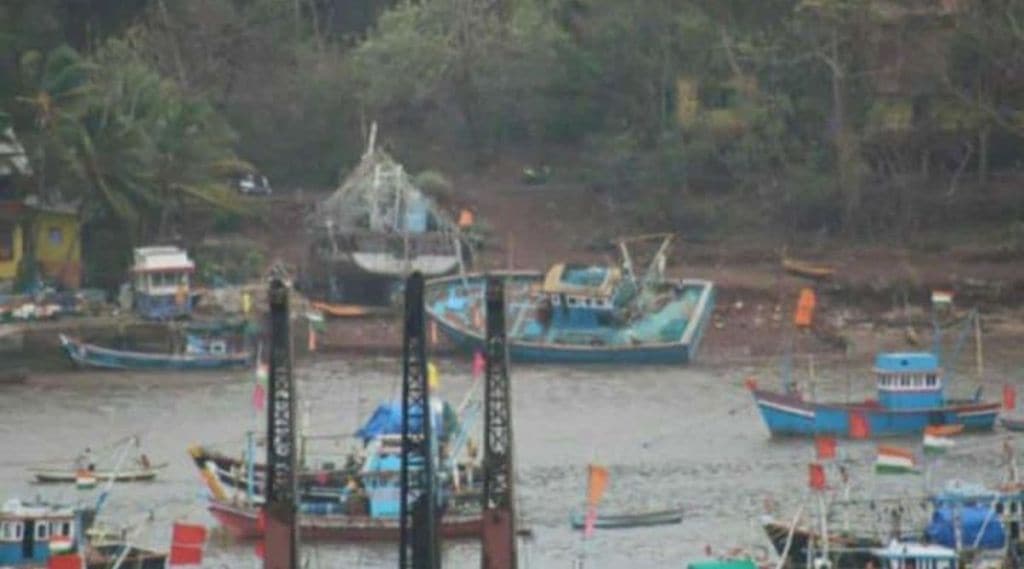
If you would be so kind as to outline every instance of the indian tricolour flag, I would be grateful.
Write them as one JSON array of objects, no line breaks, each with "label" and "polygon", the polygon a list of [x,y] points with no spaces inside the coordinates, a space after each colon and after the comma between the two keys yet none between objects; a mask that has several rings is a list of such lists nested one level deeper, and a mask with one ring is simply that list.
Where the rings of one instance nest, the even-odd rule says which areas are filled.
[{"label": "indian tricolour flag", "polygon": [[962,430],[962,426],[930,426],[926,428],[924,432],[923,446],[925,454],[942,454],[955,445],[951,435],[956,434]]},{"label": "indian tricolour flag", "polygon": [[876,474],[893,474],[916,473],[916,464],[914,456],[912,452],[908,450],[896,447],[886,446],[879,446],[875,467]]}]

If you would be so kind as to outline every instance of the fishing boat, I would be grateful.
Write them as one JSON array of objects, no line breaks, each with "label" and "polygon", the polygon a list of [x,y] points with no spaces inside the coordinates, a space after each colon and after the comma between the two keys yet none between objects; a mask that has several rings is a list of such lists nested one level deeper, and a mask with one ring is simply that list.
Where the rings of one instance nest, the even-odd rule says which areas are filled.
[{"label": "fishing boat", "polygon": [[[669,510],[623,514],[607,514],[601,513],[597,515],[594,521],[594,527],[600,529],[618,529],[677,524],[681,523],[684,515],[682,508]],[[573,529],[582,530],[586,525],[585,515],[581,513],[573,513],[569,520]]]},{"label": "fishing boat", "polygon": [[222,341],[202,342],[197,343],[191,342],[184,353],[165,354],[114,349],[102,347],[60,334],[60,343],[66,354],[77,367],[145,371],[172,371],[219,370],[244,367],[251,364],[252,354],[248,351],[228,351],[226,343]]},{"label": "fishing boat", "polygon": [[1000,403],[982,401],[979,396],[968,400],[947,399],[944,392],[944,378],[936,356],[926,352],[882,353],[876,356],[875,369],[878,398],[857,403],[832,403],[808,401],[798,392],[774,392],[761,389],[753,383],[748,384],[756,404],[768,429],[773,436],[805,436],[826,435],[859,438],[920,434],[929,426],[960,426],[969,431],[992,431],[999,411]]},{"label": "fishing boat", "polygon": [[[303,540],[342,541],[399,541],[402,523],[398,517],[375,517],[371,515],[325,514],[299,513],[299,531]],[[263,534],[260,522],[260,509],[255,507],[212,500],[208,506],[210,512],[235,539],[244,540],[261,538]],[[479,513],[469,514],[445,513],[439,525],[440,536],[446,539],[479,539],[482,520]]]},{"label": "fishing boat", "polygon": [[130,569],[164,569],[167,555],[138,547],[117,540],[94,544],[88,534],[95,516],[95,510],[88,508],[77,508],[40,501],[26,502],[15,499],[6,501],[0,509],[0,567],[45,567],[52,555],[77,553],[84,558],[84,569],[99,569],[113,567],[117,559],[124,557],[119,567]]},{"label": "fishing boat", "polygon": [[[520,362],[654,364],[688,363],[696,357],[706,325],[714,306],[715,289],[711,281],[695,279],[670,279],[665,276],[665,266],[672,235],[660,234],[618,241],[622,262],[621,266],[601,266],[560,263],[553,266],[546,273],[515,271],[499,273],[505,281],[509,350],[511,360]],[[470,353],[484,350],[484,299],[486,274],[472,274],[435,279],[427,285],[427,313],[435,324],[457,346]],[[645,273],[636,273],[630,245],[659,242]]]},{"label": "fishing boat", "polygon": [[394,158],[375,144],[377,129],[373,124],[367,148],[359,163],[335,192],[320,203],[305,222],[310,244],[301,280],[304,291],[309,298],[328,305],[387,307],[396,304],[403,277],[417,270],[429,278],[449,274],[457,270],[467,258],[469,247],[464,242],[457,225],[417,183]]}]

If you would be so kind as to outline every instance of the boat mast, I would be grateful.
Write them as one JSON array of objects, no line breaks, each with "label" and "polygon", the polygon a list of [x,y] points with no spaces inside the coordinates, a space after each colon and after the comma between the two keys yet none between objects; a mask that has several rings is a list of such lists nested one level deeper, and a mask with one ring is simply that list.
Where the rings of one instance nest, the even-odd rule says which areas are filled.
[{"label": "boat mast", "polygon": [[270,323],[269,377],[269,403],[267,407],[267,468],[265,486],[265,501],[262,514],[266,522],[264,569],[298,569],[298,529],[296,521],[296,467],[295,405],[296,395],[293,380],[293,350],[290,333],[288,288],[281,278],[274,277],[269,285]]},{"label": "boat mast", "polygon": [[[437,509],[435,473],[436,454],[433,436],[429,386],[426,370],[426,347],[424,301],[424,281],[421,273],[415,271],[405,282],[405,314],[403,348],[402,421],[400,509],[401,523],[399,569],[438,569],[440,565],[439,544],[437,528]],[[423,433],[412,433],[411,420],[414,415],[413,408],[419,415]],[[414,472],[409,467],[414,460],[422,464],[421,470]]]},{"label": "boat mast", "polygon": [[481,569],[515,569],[517,565],[514,495],[514,469],[510,387],[508,369],[508,350],[505,321],[505,296],[503,280],[493,276],[488,278],[486,286],[486,358],[484,396],[484,439],[482,508],[483,512]]}]

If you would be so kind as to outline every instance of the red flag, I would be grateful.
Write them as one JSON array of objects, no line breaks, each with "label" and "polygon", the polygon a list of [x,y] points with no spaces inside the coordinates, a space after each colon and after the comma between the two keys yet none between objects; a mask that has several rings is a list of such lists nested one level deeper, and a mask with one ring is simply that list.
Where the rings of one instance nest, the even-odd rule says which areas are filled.
[{"label": "red flag", "polygon": [[752,376],[745,379],[744,384],[745,388],[750,391],[755,391],[758,387],[758,383],[755,377]]},{"label": "red flag", "polygon": [[202,563],[203,549],[207,535],[207,530],[205,526],[194,524],[188,524],[176,522],[173,526],[172,535],[172,541],[168,564],[172,566],[177,565],[197,565]]},{"label": "red flag", "polygon": [[70,554],[52,555],[50,556],[47,562],[47,569],[81,569],[85,566],[83,564],[83,559],[78,553],[68,553]]},{"label": "red flag", "polygon": [[854,439],[866,439],[870,437],[870,425],[863,413],[858,412],[854,412],[850,414],[849,423],[849,436]]},{"label": "red flag", "polygon": [[809,487],[815,490],[824,490],[826,487],[826,482],[825,471],[823,465],[819,463],[811,463],[809,466]]},{"label": "red flag", "polygon": [[486,363],[484,356],[481,352],[478,351],[474,353],[472,365],[472,373],[473,377],[480,377],[485,373]]},{"label": "red flag", "polygon": [[265,409],[266,397],[266,391],[262,384],[256,383],[253,390],[252,397],[252,405],[257,411],[261,411]]},{"label": "red flag", "polygon": [[826,460],[835,459],[836,455],[837,443],[835,437],[829,436],[817,436],[815,439],[815,443],[818,460]]},{"label": "red flag", "polygon": [[256,543],[254,547],[254,551],[257,557],[261,559],[265,559],[265,541],[261,537]]},{"label": "red flag", "polygon": [[1016,390],[1015,386],[1006,383],[1003,388],[1003,406],[1005,410],[1014,410],[1016,407]]}]

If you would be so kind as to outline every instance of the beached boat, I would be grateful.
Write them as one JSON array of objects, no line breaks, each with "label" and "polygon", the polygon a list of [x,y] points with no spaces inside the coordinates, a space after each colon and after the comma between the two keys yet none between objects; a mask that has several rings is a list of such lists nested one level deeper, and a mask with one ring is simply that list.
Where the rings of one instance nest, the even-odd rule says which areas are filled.
[{"label": "beached boat", "polygon": [[[669,525],[681,523],[684,515],[682,509],[624,514],[598,514],[594,522],[594,527],[600,529],[618,529],[644,527],[662,525]],[[570,518],[570,523],[573,529],[582,530],[586,525],[585,515],[581,513],[573,513]]]},{"label": "beached boat", "polygon": [[[511,360],[519,362],[657,364],[685,363],[695,359],[708,319],[713,310],[715,289],[712,282],[698,279],[669,279],[664,276],[665,260],[672,235],[643,236],[644,241],[659,239],[660,243],[645,274],[635,273],[628,245],[637,240],[621,240],[622,267],[557,264],[544,275],[537,272],[511,272],[493,273],[505,279],[509,350]],[[435,324],[457,346],[470,353],[484,350],[484,294],[487,274],[473,274],[432,280],[427,287],[427,313]]]},{"label": "beached boat", "polygon": [[[346,541],[398,541],[400,537],[400,520],[397,516],[389,517],[376,517],[371,515],[319,514],[299,513],[299,533],[303,540]],[[207,509],[235,539],[255,539],[264,536],[259,522],[260,508],[211,500]],[[479,539],[482,520],[480,513],[466,514],[445,513],[439,525],[440,536],[446,539]]]},{"label": "beached boat", "polygon": [[252,354],[248,351],[227,351],[226,344],[210,344],[209,351],[188,350],[184,353],[176,354],[164,354],[112,349],[98,346],[61,334],[60,338],[61,346],[74,364],[81,367],[90,368],[150,371],[218,370],[244,367],[251,364]]},{"label": "beached boat", "polygon": [[792,274],[803,277],[818,280],[824,280],[832,278],[835,274],[836,270],[829,266],[815,264],[786,257],[783,257],[781,262],[784,270]]},{"label": "beached boat", "polygon": [[989,431],[993,429],[1001,404],[978,399],[953,400],[945,398],[943,373],[934,353],[910,353],[885,353],[877,355],[875,364],[878,398],[858,403],[832,403],[808,401],[801,394],[793,392],[771,392],[750,384],[752,395],[766,425],[772,435],[810,436],[821,435],[860,438],[920,434],[929,426],[960,426],[969,431]]},{"label": "beached boat", "polygon": [[417,271],[429,278],[453,273],[467,260],[469,250],[457,225],[417,183],[394,158],[375,144],[376,128],[374,123],[366,151],[360,161],[335,192],[318,204],[305,222],[310,244],[301,279],[303,289],[309,298],[333,305],[391,307],[399,297],[404,276]]},{"label": "beached boat", "polygon": [[[144,467],[123,469],[115,471],[99,470],[88,471],[90,475],[98,482],[106,482],[112,479],[116,482],[150,481],[154,480],[159,472],[167,467],[167,462]],[[57,468],[31,468],[30,471],[38,483],[75,483],[79,473],[77,469]]]}]

